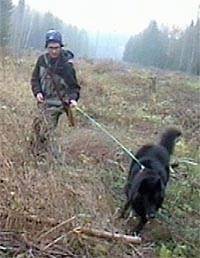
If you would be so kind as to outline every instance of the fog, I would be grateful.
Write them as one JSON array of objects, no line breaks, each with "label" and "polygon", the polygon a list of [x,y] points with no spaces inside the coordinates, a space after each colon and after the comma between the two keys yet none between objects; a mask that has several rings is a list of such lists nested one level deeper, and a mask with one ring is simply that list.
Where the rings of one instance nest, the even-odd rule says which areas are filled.
[{"label": "fog", "polygon": [[[25,3],[35,10],[42,12],[50,12],[62,20],[66,23],[88,31],[97,32],[97,31],[104,32],[124,34],[128,35],[132,34],[136,34],[143,30],[147,26],[151,20],[156,20],[159,24],[163,24],[170,27],[174,25],[178,27],[185,27],[196,16],[196,12],[199,2],[198,0],[126,0],[120,1],[122,0],[74,0],[70,1],[62,0],[58,0],[54,1],[50,0],[25,0]],[[19,0],[14,0],[13,3],[17,4]]]}]

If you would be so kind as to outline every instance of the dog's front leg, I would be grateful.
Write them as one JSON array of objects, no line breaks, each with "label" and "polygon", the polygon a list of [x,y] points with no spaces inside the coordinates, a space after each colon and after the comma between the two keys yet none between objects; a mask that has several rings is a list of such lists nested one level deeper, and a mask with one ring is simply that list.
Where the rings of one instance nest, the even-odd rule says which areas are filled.
[{"label": "dog's front leg", "polygon": [[138,235],[143,228],[145,224],[146,224],[148,220],[147,221],[146,217],[140,217],[140,220],[138,224],[134,229],[132,232],[133,235]]}]

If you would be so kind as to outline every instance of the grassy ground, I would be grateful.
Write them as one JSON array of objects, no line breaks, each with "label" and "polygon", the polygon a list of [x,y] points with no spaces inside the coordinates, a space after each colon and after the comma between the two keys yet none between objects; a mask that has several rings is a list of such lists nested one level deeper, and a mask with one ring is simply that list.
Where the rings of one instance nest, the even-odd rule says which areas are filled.
[{"label": "grassy ground", "polygon": [[[8,60],[5,69],[1,70],[0,81],[1,92],[0,97],[0,191],[0,257],[109,257],[123,258],[136,257],[170,257],[198,257],[200,208],[199,203],[199,185],[200,178],[199,167],[193,164],[199,162],[199,142],[200,138],[199,113],[200,85],[199,79],[178,73],[142,70],[126,67],[120,63],[109,62],[99,63],[81,61],[76,64],[78,78],[82,86],[82,95],[78,105],[100,123],[130,150],[135,150],[145,143],[157,140],[161,132],[167,127],[174,126],[181,129],[183,133],[183,139],[177,147],[173,159],[179,161],[180,165],[172,175],[163,208],[155,221],[145,227],[142,237],[142,244],[134,246],[119,242],[102,240],[75,234],[73,230],[77,227],[84,226],[114,232],[127,233],[133,221],[126,222],[116,219],[117,210],[124,204],[123,188],[130,159],[116,144],[79,113],[75,111],[76,123],[76,128],[68,128],[66,116],[62,117],[56,132],[63,164],[58,163],[49,155],[47,159],[39,162],[32,157],[29,148],[29,141],[31,133],[31,124],[35,113],[36,105],[31,93],[29,82],[32,69],[35,60],[29,57],[18,63]],[[156,92],[152,92],[151,85],[151,76],[156,76]]]}]

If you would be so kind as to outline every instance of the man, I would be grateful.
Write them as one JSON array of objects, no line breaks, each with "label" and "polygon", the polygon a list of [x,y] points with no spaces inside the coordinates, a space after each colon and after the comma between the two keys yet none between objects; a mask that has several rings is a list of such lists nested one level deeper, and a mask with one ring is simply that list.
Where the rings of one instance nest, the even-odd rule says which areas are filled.
[{"label": "man", "polygon": [[66,112],[67,114],[67,107],[72,108],[77,106],[77,102],[80,94],[80,87],[77,82],[76,73],[71,60],[73,57],[73,53],[67,50],[63,50],[62,35],[57,31],[51,30],[47,32],[45,45],[47,52],[39,57],[32,74],[31,83],[33,95],[35,96],[37,102],[39,113],[33,122],[33,130],[34,136],[32,140],[31,139],[32,150],[34,154],[39,155],[51,151],[55,154],[53,150],[55,144],[52,140],[54,135],[54,130],[57,126],[60,115]]}]

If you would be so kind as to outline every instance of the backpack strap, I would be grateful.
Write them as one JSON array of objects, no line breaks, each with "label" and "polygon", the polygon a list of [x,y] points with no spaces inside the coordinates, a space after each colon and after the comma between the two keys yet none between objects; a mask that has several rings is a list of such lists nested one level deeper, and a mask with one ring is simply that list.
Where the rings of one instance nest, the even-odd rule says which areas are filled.
[{"label": "backpack strap", "polygon": [[43,55],[45,63],[47,67],[48,68],[52,67],[51,66],[49,61],[47,57],[47,54],[46,53]]},{"label": "backpack strap", "polygon": [[50,76],[54,87],[56,91],[57,95],[61,102],[65,112],[67,116],[69,121],[69,125],[71,126],[75,126],[75,123],[72,111],[68,103],[66,103],[61,95],[59,90],[57,86],[56,80],[55,79],[55,75],[54,71],[50,70],[51,66],[47,57],[47,54],[44,54],[44,57],[45,63],[47,66],[48,67],[47,72],[49,76]]}]

